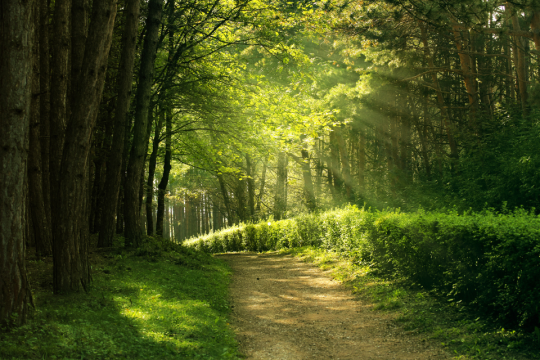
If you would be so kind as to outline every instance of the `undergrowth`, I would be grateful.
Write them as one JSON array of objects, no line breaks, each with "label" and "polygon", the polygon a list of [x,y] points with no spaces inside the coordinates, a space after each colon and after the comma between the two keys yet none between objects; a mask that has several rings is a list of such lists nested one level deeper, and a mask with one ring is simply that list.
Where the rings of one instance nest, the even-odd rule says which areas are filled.
[{"label": "undergrowth", "polygon": [[372,305],[373,310],[392,314],[395,322],[405,330],[441,344],[451,352],[456,359],[513,359],[517,360],[530,359],[540,359],[539,345],[540,341],[540,334],[505,329],[479,316],[460,305],[437,296],[432,292],[426,291],[398,278],[390,279],[379,276],[370,271],[368,266],[360,264],[349,258],[343,258],[338,253],[308,246],[289,249],[281,249],[281,253],[290,254],[316,265],[325,270],[331,270],[332,276],[343,283],[361,300]]},{"label": "undergrowth", "polygon": [[51,278],[42,274],[52,274],[50,261],[30,261],[29,267],[36,307],[33,315],[26,325],[0,335],[0,359],[235,359],[239,356],[233,333],[227,322],[229,310],[226,294],[231,272],[225,263],[206,254],[179,246],[166,241],[151,240],[135,252],[118,249],[92,258],[94,280],[89,292],[62,296],[52,294]]}]

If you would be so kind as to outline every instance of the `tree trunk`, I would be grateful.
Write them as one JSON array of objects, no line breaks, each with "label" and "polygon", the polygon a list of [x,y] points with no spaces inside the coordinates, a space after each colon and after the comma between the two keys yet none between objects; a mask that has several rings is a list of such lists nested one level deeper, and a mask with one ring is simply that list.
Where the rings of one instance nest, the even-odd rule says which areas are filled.
[{"label": "tree trunk", "polygon": [[[59,178],[65,132],[67,121],[67,94],[69,75],[68,66],[69,52],[71,45],[70,17],[71,9],[71,1],[67,0],[57,0],[55,3],[52,27],[52,38],[56,40],[51,43],[51,54],[50,71],[51,75],[50,84],[50,162],[49,166],[50,172],[50,182],[51,214],[57,214],[59,204],[58,200],[60,191]],[[56,241],[54,231],[59,225],[60,220],[58,216],[51,216],[53,232],[53,244]]]},{"label": "tree trunk", "polygon": [[232,226],[233,222],[232,213],[231,211],[229,198],[225,183],[222,174],[218,174],[217,176],[219,182],[224,204],[226,209],[227,214],[227,222],[228,226]]},{"label": "tree trunk", "polygon": [[428,95],[426,91],[422,104],[423,106],[423,118],[424,122],[422,127],[420,123],[420,118],[415,110],[415,117],[414,123],[417,130],[420,142],[421,148],[421,154],[428,181],[431,180],[431,167],[429,159],[427,144],[427,128],[429,120],[429,113],[427,101],[427,97]]},{"label": "tree trunk", "polygon": [[253,221],[255,218],[255,187],[254,174],[255,170],[252,164],[250,156],[246,154],[246,165],[247,173],[248,179],[247,177],[248,193],[248,206],[250,215],[250,219]]},{"label": "tree trunk", "polygon": [[185,239],[188,239],[191,235],[192,230],[191,227],[191,221],[192,213],[191,215],[192,202],[191,198],[187,195],[185,198],[185,208],[184,225],[185,231],[184,229]]},{"label": "tree trunk", "polygon": [[127,176],[125,186],[125,197],[124,201],[126,230],[125,228],[126,245],[136,247],[140,246],[142,239],[142,232],[141,225],[139,221],[139,189],[141,181],[141,175],[144,165],[144,160],[146,144],[145,143],[148,119],[148,111],[150,103],[151,88],[153,83],[154,65],[156,55],[158,38],[162,15],[163,0],[150,0],[148,5],[149,11],[146,26],[146,34],[141,58],[141,62],[139,74],[139,81],[137,89],[134,127],[133,132],[133,140],[127,170]]},{"label": "tree trunk", "polygon": [[154,234],[153,211],[154,182],[155,172],[158,153],[160,141],[161,132],[163,123],[162,117],[158,115],[158,121],[156,125],[154,137],[152,144],[152,152],[149,161],[149,165],[147,183],[147,191],[145,204],[146,210],[147,234],[148,236],[152,236]]},{"label": "tree trunk", "polygon": [[47,215],[49,211],[45,204],[43,186],[43,177],[41,156],[40,127],[40,104],[41,100],[40,91],[40,74],[39,47],[38,43],[39,35],[39,4],[36,0],[34,9],[35,9],[33,32],[34,43],[32,49],[33,66],[31,110],[30,119],[29,146],[28,163],[28,182],[30,205],[27,210],[30,214],[32,219],[31,223],[33,227],[32,232],[36,250],[36,254],[38,257],[51,255],[52,251],[52,231],[50,221],[50,216]]},{"label": "tree trunk", "polygon": [[286,212],[286,202],[285,198],[286,194],[285,192],[286,182],[286,155],[283,151],[278,154],[277,171],[277,175],[275,195],[274,204],[274,216],[275,220],[281,220]]},{"label": "tree trunk", "polygon": [[264,161],[263,166],[260,183],[259,192],[257,196],[257,200],[256,211],[258,215],[259,216],[261,209],[261,202],[264,191],[266,178],[267,166],[267,158],[265,158]]},{"label": "tree trunk", "polygon": [[346,197],[347,201],[353,201],[352,181],[351,176],[350,165],[349,158],[346,145],[345,140],[343,136],[343,127],[339,127],[341,128],[336,128],[336,136],[340,155],[342,171],[345,188]]},{"label": "tree trunk", "polygon": [[472,59],[468,52],[470,51],[469,46],[469,42],[467,38],[461,34],[458,24],[454,23],[453,25],[453,32],[455,44],[459,56],[463,79],[469,100],[470,112],[469,125],[471,129],[476,129],[477,126],[476,111],[478,103],[477,98],[477,87],[476,74],[474,70],[474,64]]},{"label": "tree trunk", "polygon": [[[524,40],[519,36],[514,36],[515,50],[516,55],[517,53],[517,60],[515,63],[515,65],[518,77],[518,83],[521,103],[523,112],[527,112],[528,97],[527,88],[526,63],[526,57]],[[507,2],[505,6],[507,11],[511,13],[511,18],[512,24],[514,31],[520,31],[519,19],[517,15],[514,11],[513,6],[510,2]]]},{"label": "tree trunk", "polygon": [[357,173],[357,179],[361,195],[364,196],[365,194],[365,171],[366,163],[365,140],[365,136],[362,130],[358,130],[358,135],[357,166],[358,166]]},{"label": "tree trunk", "polygon": [[50,68],[49,33],[50,29],[49,25],[50,19],[48,0],[38,0],[40,7],[39,51],[40,71],[40,77],[39,81],[40,85],[40,135],[41,159],[42,181],[42,189],[45,212],[50,229],[51,235],[51,253],[52,251],[52,225],[51,212],[50,161]]},{"label": "tree trunk", "polygon": [[158,185],[158,204],[157,209],[156,232],[157,235],[162,236],[163,234],[163,221],[165,206],[165,194],[169,179],[169,176],[171,168],[171,156],[172,122],[172,115],[169,110],[165,111],[166,133],[166,149],[164,161],[164,168],[162,177],[160,182]]},{"label": "tree trunk", "polygon": [[216,202],[216,200],[214,196],[212,198],[212,229],[214,232],[218,231],[220,227],[219,224],[219,216],[220,218],[219,206]]},{"label": "tree trunk", "polygon": [[54,238],[53,249],[54,256],[53,281],[55,294],[79,290],[86,287],[90,280],[87,246],[88,219],[85,217],[88,213],[89,157],[91,145],[91,140],[103,87],[116,12],[116,3],[112,0],[95,0],[91,20],[93,26],[85,44],[84,58],[79,76],[72,85],[73,97],[70,105],[72,113],[65,132],[65,140],[60,169],[58,203],[57,209],[54,213],[57,222],[53,229]]},{"label": "tree trunk", "polygon": [[32,28],[33,1],[2,0],[0,7],[0,47],[1,51],[0,64],[0,144],[0,219],[0,326],[20,325],[25,321],[31,296],[26,274],[25,259],[25,209],[26,195],[24,189],[28,152],[28,139],[32,84]]},{"label": "tree trunk", "polygon": [[209,212],[209,202],[208,195],[205,195],[204,212],[205,210],[205,234],[209,233],[210,231]]},{"label": "tree trunk", "polygon": [[339,201],[343,183],[343,179],[341,174],[339,154],[339,148],[337,135],[336,133],[336,129],[333,129],[330,133],[330,141],[329,145],[330,149],[330,158],[328,162],[328,167],[331,174],[329,177],[330,184],[331,183],[330,179],[333,180],[333,190],[332,195],[335,202]]},{"label": "tree trunk", "polygon": [[307,207],[309,211],[314,211],[316,208],[316,202],[312,178],[311,171],[310,157],[308,151],[306,149],[302,149],[301,152],[302,157],[301,161],[301,165],[304,185],[304,200]]},{"label": "tree trunk", "polygon": [[[411,118],[407,104],[407,95],[403,94],[401,96],[400,117],[401,121],[400,126],[401,126],[400,133],[399,145],[400,149],[400,166],[404,176],[403,177],[409,185],[412,181],[412,173],[410,168],[411,160]],[[411,98],[411,106],[415,106],[412,103],[413,100]]]},{"label": "tree trunk", "polygon": [[236,198],[237,209],[236,213],[239,221],[243,222],[247,220],[246,211],[246,198],[245,194],[246,186],[246,181],[243,179],[235,179],[236,185],[234,192],[235,200]]},{"label": "tree trunk", "polygon": [[[442,117],[443,123],[444,123],[451,151],[451,157],[454,163],[457,162],[459,156],[458,153],[457,144],[454,138],[453,130],[448,113],[446,104],[435,72],[431,72],[432,80],[437,96],[437,101]],[[424,55],[429,64],[430,68],[435,68],[434,62],[432,57],[430,51],[427,38],[427,32],[425,26],[421,25],[422,38],[424,50]]]}]

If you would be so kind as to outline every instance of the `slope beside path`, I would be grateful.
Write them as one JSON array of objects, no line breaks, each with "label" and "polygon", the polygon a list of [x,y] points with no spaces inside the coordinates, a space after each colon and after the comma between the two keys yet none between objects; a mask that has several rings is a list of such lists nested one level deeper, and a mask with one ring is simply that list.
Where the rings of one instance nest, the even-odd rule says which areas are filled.
[{"label": "slope beside path", "polygon": [[370,311],[369,305],[356,300],[348,290],[323,271],[289,255],[269,254],[238,253],[234,254],[218,255],[220,259],[226,260],[232,268],[234,273],[231,288],[231,296],[232,310],[231,323],[237,334],[240,350],[249,359],[342,359],[446,359],[450,358],[445,351],[406,332],[394,325],[389,317],[379,312]]}]

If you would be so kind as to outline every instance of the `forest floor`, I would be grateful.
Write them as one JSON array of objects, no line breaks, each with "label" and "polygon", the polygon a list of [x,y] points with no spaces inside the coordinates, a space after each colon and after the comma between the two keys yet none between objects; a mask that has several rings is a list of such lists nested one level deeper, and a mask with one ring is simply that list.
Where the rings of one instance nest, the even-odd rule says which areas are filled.
[{"label": "forest floor", "polygon": [[228,266],[210,255],[186,249],[168,242],[153,241],[145,244],[143,249],[132,251],[121,248],[92,251],[90,255],[93,281],[87,292],[64,295],[52,295],[52,257],[36,259],[31,249],[27,261],[28,275],[34,299],[35,307],[26,324],[7,333],[0,330],[0,360],[54,359],[115,360],[149,359],[162,360],[167,359],[206,360],[239,359],[233,332],[228,324],[228,286],[231,274]]},{"label": "forest floor", "polygon": [[373,303],[361,301],[348,289],[331,277],[330,270],[324,271],[291,255],[271,253],[267,254],[239,253],[217,256],[229,263],[234,273],[230,289],[232,309],[231,324],[236,331],[240,350],[248,359],[388,359],[450,359],[449,351],[439,344],[403,330],[392,314],[372,311]]}]

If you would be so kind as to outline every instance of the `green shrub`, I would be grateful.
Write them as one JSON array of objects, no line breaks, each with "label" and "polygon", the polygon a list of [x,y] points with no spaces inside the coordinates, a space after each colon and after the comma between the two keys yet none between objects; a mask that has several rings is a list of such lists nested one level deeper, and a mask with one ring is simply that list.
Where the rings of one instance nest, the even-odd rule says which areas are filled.
[{"label": "green shrub", "polygon": [[501,214],[489,211],[463,214],[418,211],[413,213],[394,211],[375,212],[349,207],[317,214],[308,214],[281,221],[236,226],[185,242],[186,246],[209,252],[250,251],[266,251],[310,245],[320,247],[369,266],[371,270],[387,276],[402,278],[440,295],[448,297],[448,301],[465,304],[505,323],[531,329],[540,324],[540,217],[520,210],[510,214]]}]

